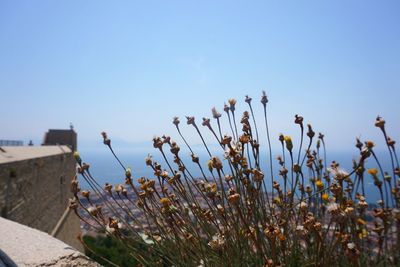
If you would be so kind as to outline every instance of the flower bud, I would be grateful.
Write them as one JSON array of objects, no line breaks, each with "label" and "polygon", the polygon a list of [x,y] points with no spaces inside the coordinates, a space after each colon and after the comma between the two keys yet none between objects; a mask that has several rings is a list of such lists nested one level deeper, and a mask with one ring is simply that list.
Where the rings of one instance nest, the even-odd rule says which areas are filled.
[{"label": "flower bud", "polygon": [[290,152],[292,151],[293,147],[293,145],[292,140],[290,136],[284,136],[284,140],[286,145],[287,150]]}]

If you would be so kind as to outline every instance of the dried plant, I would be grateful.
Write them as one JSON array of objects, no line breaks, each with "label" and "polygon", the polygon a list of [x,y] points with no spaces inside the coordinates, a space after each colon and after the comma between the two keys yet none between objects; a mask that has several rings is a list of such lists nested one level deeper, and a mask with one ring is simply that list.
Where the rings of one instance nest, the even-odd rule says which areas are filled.
[{"label": "dried plant", "polygon": [[[144,266],[370,266],[375,265],[400,266],[400,170],[394,140],[387,136],[384,119],[377,117],[375,124],[383,133],[392,167],[389,172],[385,172],[374,150],[374,143],[370,141],[362,142],[357,139],[356,147],[359,151],[359,159],[353,162],[353,167],[348,173],[335,161],[327,167],[324,134],[316,135],[309,123],[305,128],[301,116],[295,115],[295,123],[300,131],[300,143],[296,150],[291,137],[281,134],[277,139],[281,146],[281,154],[277,156],[279,170],[274,169],[267,113],[268,99],[264,91],[261,98],[266,135],[261,135],[261,128],[257,126],[251,98],[246,96],[245,100],[250,110],[243,113],[239,123],[236,112],[236,100],[230,99],[224,108],[229,125],[230,134],[222,135],[221,123],[222,115],[213,107],[212,114],[216,127],[209,118],[203,118],[201,130],[194,117],[186,117],[186,122],[199,136],[208,154],[207,164],[203,164],[181,131],[179,118],[172,119],[180,137],[191,154],[191,158],[182,157],[177,143],[168,136],[154,137],[153,144],[164,160],[163,165],[148,157],[144,161],[154,172],[154,177],[141,177],[134,183],[131,170],[125,167],[116,154],[106,133],[102,133],[103,139],[125,172],[125,184],[100,186],[90,173],[88,164],[83,163],[78,153],[74,154],[78,164],[77,171],[90,186],[92,191],[80,191],[77,178],[73,179],[71,187],[75,197],[70,206],[80,218],[94,229],[114,237],[127,247],[131,254]],[[366,181],[372,179],[381,197],[373,209],[365,193]],[[213,156],[203,136],[207,130],[220,146],[222,153]],[[195,178],[187,164],[196,166],[202,175]],[[267,167],[262,171],[260,156],[267,155]],[[366,159],[372,159],[377,168],[366,169]],[[265,152],[260,146],[260,138],[265,138],[267,145]],[[91,194],[102,200],[100,204],[91,202]]]}]

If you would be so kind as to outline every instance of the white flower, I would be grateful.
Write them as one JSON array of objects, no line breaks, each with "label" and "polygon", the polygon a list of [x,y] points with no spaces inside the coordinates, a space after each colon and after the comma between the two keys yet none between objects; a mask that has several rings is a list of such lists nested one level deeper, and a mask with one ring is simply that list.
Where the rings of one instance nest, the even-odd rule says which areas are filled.
[{"label": "white flower", "polygon": [[212,249],[217,250],[223,247],[225,243],[225,237],[223,235],[217,234],[212,237],[212,239],[208,244]]},{"label": "white flower", "polygon": [[[108,224],[106,227],[106,231],[108,234],[112,234],[115,233],[116,229],[114,227],[110,227]],[[119,222],[117,225],[118,225],[118,229],[122,229],[124,227],[122,223]]]},{"label": "white flower", "polygon": [[352,250],[356,248],[356,247],[355,243],[348,243],[347,246],[348,249]]},{"label": "white flower", "polygon": [[145,243],[150,245],[154,244],[154,241],[148,238],[150,237],[148,235],[144,233],[141,233],[139,234],[141,238],[142,238]]},{"label": "white flower", "polygon": [[332,213],[336,213],[339,209],[339,205],[336,203],[330,203],[327,207],[328,212]]},{"label": "white flower", "polygon": [[89,213],[93,216],[96,216],[97,214],[97,209],[96,208],[91,206],[92,207],[90,207],[87,209]]},{"label": "white flower", "polygon": [[115,231],[116,230],[108,225],[106,227],[106,232],[109,234],[113,234]]},{"label": "white flower", "polygon": [[300,204],[300,209],[302,210],[306,210],[308,206],[306,202],[302,201]]}]

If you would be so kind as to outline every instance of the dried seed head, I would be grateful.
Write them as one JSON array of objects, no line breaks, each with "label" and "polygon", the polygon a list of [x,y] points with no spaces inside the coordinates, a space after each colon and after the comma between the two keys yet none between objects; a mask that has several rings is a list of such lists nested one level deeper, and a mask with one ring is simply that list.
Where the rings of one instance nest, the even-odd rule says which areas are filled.
[{"label": "dried seed head", "polygon": [[228,196],[228,201],[232,204],[236,204],[238,203],[240,199],[240,195],[238,193],[234,193],[234,194]]},{"label": "dried seed head", "polygon": [[156,148],[160,149],[161,150],[164,143],[163,142],[161,138],[156,136],[156,137],[153,138],[153,147]]},{"label": "dried seed head", "polygon": [[229,99],[228,102],[229,103],[231,112],[234,112],[235,110],[235,106],[237,102],[235,99]]},{"label": "dried seed head", "polygon": [[172,142],[170,146],[171,147],[170,149],[171,153],[175,155],[175,156],[178,155],[179,151],[180,151],[180,147],[178,146],[176,142]]},{"label": "dried seed head", "polygon": [[278,182],[274,181],[273,184],[273,188],[279,191],[280,187],[280,184]]},{"label": "dried seed head", "polygon": [[89,199],[90,193],[90,191],[85,190],[81,192],[81,195],[86,198]]},{"label": "dried seed head", "polygon": [[164,179],[168,178],[169,174],[166,170],[165,170],[161,172],[160,176]]},{"label": "dried seed head", "polygon": [[301,236],[305,236],[307,233],[308,232],[306,228],[302,225],[297,225],[296,230],[297,233]]},{"label": "dried seed head", "polygon": [[245,102],[249,104],[251,103],[252,99],[252,98],[247,95],[245,97]]},{"label": "dried seed head", "polygon": [[169,136],[163,135],[162,137],[164,145],[165,144],[171,144],[171,137]]},{"label": "dried seed head", "polygon": [[245,144],[249,142],[250,140],[250,136],[246,134],[244,134],[240,136],[239,141],[243,144]]},{"label": "dried seed head", "polygon": [[368,140],[368,141],[365,142],[365,144],[368,149],[372,149],[375,145],[373,142]]},{"label": "dried seed head", "polygon": [[211,160],[212,160],[212,167],[218,170],[221,170],[223,167],[221,160],[217,157],[213,156]]},{"label": "dried seed head", "polygon": [[224,106],[223,110],[227,113],[228,113],[230,109],[228,105],[225,103],[224,102]]},{"label": "dried seed head", "polygon": [[113,187],[111,184],[105,183],[105,188],[104,186],[105,191],[109,192],[111,195],[111,191]]},{"label": "dried seed head", "polygon": [[148,155],[145,159],[145,162],[147,166],[151,166],[153,164],[152,157],[149,153]]},{"label": "dried seed head", "polygon": [[90,166],[90,165],[86,163],[82,163],[81,171],[82,170],[83,171],[85,171],[89,170]]},{"label": "dried seed head", "polygon": [[218,112],[214,106],[212,109],[212,114],[214,119],[217,119],[221,117],[222,116],[221,113]]},{"label": "dried seed head", "polygon": [[199,157],[194,154],[190,155],[192,156],[192,161],[195,163],[199,163],[200,161]]},{"label": "dried seed head", "polygon": [[310,124],[306,125],[308,126],[308,130],[307,135],[309,138],[313,138],[315,136],[315,132],[313,130],[311,125]]},{"label": "dried seed head", "polygon": [[288,172],[288,169],[284,167],[282,167],[279,171],[279,175],[281,176],[285,176]]},{"label": "dried seed head", "polygon": [[368,204],[365,200],[360,200],[358,204],[358,206],[362,209],[367,209],[369,205]]},{"label": "dried seed head", "polygon": [[155,184],[155,180],[148,180],[147,183],[148,187],[153,188],[154,188]]},{"label": "dried seed head", "polygon": [[205,117],[203,117],[203,120],[202,125],[204,126],[211,127],[210,123],[210,119]]},{"label": "dried seed head", "polygon": [[303,125],[303,117],[298,115],[297,113],[295,116],[295,124]]},{"label": "dried seed head", "polygon": [[296,163],[296,164],[293,165],[293,171],[296,173],[300,173],[301,171],[301,166],[300,165]]},{"label": "dried seed head", "polygon": [[101,134],[103,138],[103,143],[108,146],[109,146],[111,145],[111,141],[108,137],[106,132],[102,131],[104,132],[101,132]]},{"label": "dried seed head", "polygon": [[78,206],[78,204],[76,200],[76,198],[71,198],[73,199],[69,199],[69,208],[73,210],[77,210]]},{"label": "dried seed head", "polygon": [[316,222],[313,226],[316,231],[321,231],[322,229],[322,224],[320,222]]},{"label": "dried seed head", "polygon": [[233,178],[233,176],[228,174],[225,175],[225,180],[226,182],[230,182]]},{"label": "dried seed head", "polygon": [[376,124],[374,125],[382,130],[384,130],[385,123],[385,119],[384,121],[380,116],[377,116],[375,123]]},{"label": "dried seed head", "polygon": [[394,140],[389,137],[387,137],[387,145],[392,147],[393,149],[395,144],[396,143],[395,140]]},{"label": "dried seed head", "polygon": [[123,188],[122,193],[124,197],[128,198],[128,193],[127,189]]},{"label": "dried seed head", "polygon": [[225,145],[229,145],[231,143],[232,139],[232,137],[225,134],[223,137],[222,141],[221,139],[221,144]]},{"label": "dried seed head", "polygon": [[264,177],[264,175],[262,171],[257,169],[253,169],[253,178],[255,182],[262,182]]},{"label": "dried seed head", "polygon": [[281,132],[281,134],[279,134],[279,140],[282,144],[283,143],[285,139],[284,140],[284,136]]},{"label": "dried seed head", "polygon": [[118,195],[121,191],[122,193],[123,187],[124,189],[123,185],[119,184],[115,186],[115,191]]},{"label": "dried seed head", "polygon": [[281,232],[278,226],[268,225],[270,226],[267,226],[264,230],[264,234],[270,239],[274,239],[278,237]]},{"label": "dried seed head", "polygon": [[186,116],[188,126],[189,125],[195,125],[195,117],[191,116]]},{"label": "dried seed head", "polygon": [[268,102],[268,99],[265,91],[262,91],[261,103],[264,105],[264,108]]},{"label": "dried seed head", "polygon": [[179,123],[180,123],[179,117],[173,117],[173,124],[178,127]]},{"label": "dried seed head", "polygon": [[353,207],[346,207],[344,211],[347,216],[352,216],[353,215],[355,211]]},{"label": "dried seed head", "polygon": [[70,188],[72,193],[75,195],[80,191],[79,183],[77,179],[77,176],[75,175],[71,182],[71,186]]}]

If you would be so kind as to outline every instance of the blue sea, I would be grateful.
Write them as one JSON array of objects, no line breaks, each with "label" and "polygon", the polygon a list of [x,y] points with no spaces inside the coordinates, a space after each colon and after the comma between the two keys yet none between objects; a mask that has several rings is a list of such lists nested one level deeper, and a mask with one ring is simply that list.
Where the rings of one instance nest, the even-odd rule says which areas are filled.
[{"label": "blue sea", "polygon": [[[112,184],[124,184],[125,174],[123,169],[108,149],[105,147],[101,150],[81,150],[80,153],[82,160],[90,165],[90,171],[100,185],[104,185],[106,182]],[[145,159],[150,152],[153,156],[153,160],[159,162],[166,170],[168,168],[161,154],[156,150],[149,148],[148,150],[144,149],[140,149],[128,151],[115,151],[118,156],[124,165],[132,169],[132,175],[135,182],[141,177],[154,178],[153,170],[145,164]],[[327,153],[327,159],[328,167],[333,160],[340,164],[341,168],[350,173],[352,166],[352,160],[360,158],[358,152],[355,148],[353,152],[333,152]],[[376,188],[373,184],[372,178],[367,174],[365,177],[365,191],[368,202],[373,203],[377,201],[380,197]],[[187,167],[194,177],[201,177],[201,173],[197,166],[191,160],[189,151],[183,151],[179,154]],[[383,168],[387,172],[392,176],[392,170],[389,156],[387,150],[377,154]],[[261,166],[265,174],[269,186],[270,186],[269,177],[269,159],[265,152],[261,157]],[[204,149],[198,151],[198,155],[202,164],[204,172],[209,175],[207,164],[209,157],[207,153]],[[283,180],[278,175],[279,166],[275,157],[282,153],[273,153],[273,163],[274,179],[279,180]],[[367,160],[367,168],[379,168],[372,157]],[[223,160],[223,150],[215,150],[211,153],[219,157]],[[82,188],[88,188],[88,184],[80,176],[80,183]],[[306,179],[308,179],[308,170],[303,169]],[[170,158],[172,167],[176,166]],[[224,170],[228,171],[229,167]],[[304,182],[307,186],[307,181]]]}]

